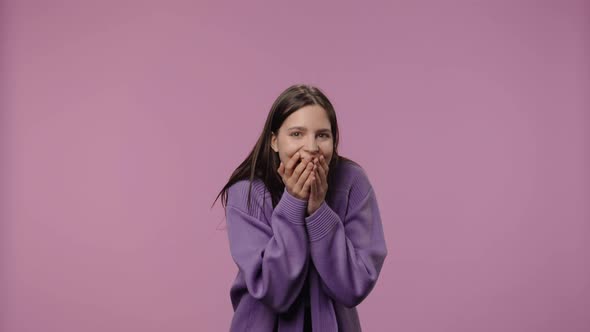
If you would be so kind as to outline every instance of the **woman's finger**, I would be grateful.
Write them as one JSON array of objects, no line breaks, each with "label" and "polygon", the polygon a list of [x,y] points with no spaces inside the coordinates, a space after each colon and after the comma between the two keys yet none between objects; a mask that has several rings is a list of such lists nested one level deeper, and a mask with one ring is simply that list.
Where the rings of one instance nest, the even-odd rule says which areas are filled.
[{"label": "woman's finger", "polygon": [[329,166],[324,156],[322,156],[324,155],[320,156],[320,162],[324,169],[326,174],[327,174],[329,170]]},{"label": "woman's finger", "polygon": [[285,167],[287,176],[291,177],[294,171],[295,165],[299,162],[300,156],[299,152],[296,152],[287,162],[287,164],[283,167]]},{"label": "woman's finger", "polygon": [[312,200],[314,200],[317,194],[316,188],[317,189],[316,185],[317,179],[316,181],[315,173],[316,171],[314,170],[310,176],[311,181],[310,186],[310,195],[309,199]]},{"label": "woman's finger", "polygon": [[318,197],[317,196],[319,193],[319,182],[317,167],[316,170],[314,172],[313,188],[314,194],[314,199]]},{"label": "woman's finger", "polygon": [[283,182],[284,183],[285,183],[284,174],[284,164],[281,162],[278,169],[278,174],[280,175],[281,179]]},{"label": "woman's finger", "polygon": [[290,176],[292,178],[294,178],[293,182],[296,183],[298,182],[298,178],[300,178],[302,174],[305,170],[308,164],[303,158],[300,163],[296,165],[294,171],[293,170]]},{"label": "woman's finger", "polygon": [[302,189],[303,193],[309,193],[307,192],[311,191],[311,187],[313,184],[312,177],[310,176],[308,176]]},{"label": "woman's finger", "polygon": [[302,189],[304,186],[309,176],[310,172],[314,171],[313,170],[313,163],[309,162],[305,167],[305,168],[297,180],[294,191],[298,191],[300,187]]},{"label": "woman's finger", "polygon": [[320,166],[318,162],[318,173],[320,180],[321,181],[317,181],[323,184],[323,183],[327,181],[327,174],[325,169],[322,164]]}]

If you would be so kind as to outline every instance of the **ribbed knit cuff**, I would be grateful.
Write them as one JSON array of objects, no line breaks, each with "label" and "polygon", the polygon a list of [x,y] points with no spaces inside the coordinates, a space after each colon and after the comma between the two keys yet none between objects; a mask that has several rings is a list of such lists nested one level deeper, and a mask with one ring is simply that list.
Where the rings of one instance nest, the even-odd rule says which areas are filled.
[{"label": "ribbed knit cuff", "polygon": [[307,207],[308,201],[300,199],[290,194],[285,187],[282,197],[276,208],[281,210],[285,215],[288,221],[294,224],[301,225],[305,225],[305,215]]},{"label": "ribbed knit cuff", "polygon": [[339,217],[328,205],[325,200],[316,211],[309,216],[305,218],[306,225],[310,242],[316,241],[322,238],[332,230],[336,225],[339,221]]}]

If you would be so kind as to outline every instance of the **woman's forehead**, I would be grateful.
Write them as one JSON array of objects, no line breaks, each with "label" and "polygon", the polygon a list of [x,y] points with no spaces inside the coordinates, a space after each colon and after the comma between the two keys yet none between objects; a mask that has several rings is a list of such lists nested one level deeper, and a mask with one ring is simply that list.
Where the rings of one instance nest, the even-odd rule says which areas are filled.
[{"label": "woman's forehead", "polygon": [[330,129],[330,123],[329,119],[325,110],[319,106],[315,105],[311,105],[302,108],[294,112],[288,116],[285,120],[282,125],[283,128],[291,129],[293,127],[301,127],[302,129],[313,130]]}]

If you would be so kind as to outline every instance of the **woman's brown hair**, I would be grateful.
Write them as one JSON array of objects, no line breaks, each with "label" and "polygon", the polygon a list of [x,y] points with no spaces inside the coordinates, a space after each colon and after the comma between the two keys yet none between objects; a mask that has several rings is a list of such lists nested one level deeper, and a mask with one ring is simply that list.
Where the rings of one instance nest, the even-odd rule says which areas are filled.
[{"label": "woman's brown hair", "polygon": [[284,191],[285,186],[278,172],[280,161],[278,153],[273,150],[270,143],[273,131],[278,136],[278,131],[287,117],[294,112],[308,105],[318,105],[326,110],[330,122],[334,145],[332,158],[329,165],[328,180],[328,197],[334,176],[332,171],[340,162],[355,162],[338,154],[339,133],[335,111],[333,105],[319,88],[311,85],[303,84],[296,84],[289,87],[280,94],[272,105],[262,132],[255,145],[247,157],[230,176],[229,180],[217,196],[212,207],[221,195],[222,207],[227,207],[227,190],[235,183],[244,179],[250,179],[250,184],[247,201],[250,209],[250,195],[254,178],[260,178],[270,193],[273,207],[277,205]]}]

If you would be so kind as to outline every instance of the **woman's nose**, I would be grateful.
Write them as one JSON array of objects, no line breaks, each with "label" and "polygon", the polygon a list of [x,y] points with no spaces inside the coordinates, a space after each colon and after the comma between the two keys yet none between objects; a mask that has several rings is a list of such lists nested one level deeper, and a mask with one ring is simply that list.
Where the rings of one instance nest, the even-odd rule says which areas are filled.
[{"label": "woman's nose", "polygon": [[311,141],[313,142],[308,143],[306,147],[307,147],[308,152],[312,153],[316,153],[319,149],[318,150],[318,146],[315,141]]}]

